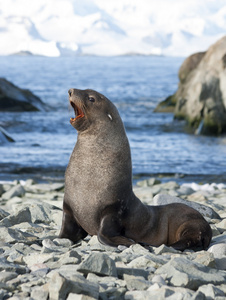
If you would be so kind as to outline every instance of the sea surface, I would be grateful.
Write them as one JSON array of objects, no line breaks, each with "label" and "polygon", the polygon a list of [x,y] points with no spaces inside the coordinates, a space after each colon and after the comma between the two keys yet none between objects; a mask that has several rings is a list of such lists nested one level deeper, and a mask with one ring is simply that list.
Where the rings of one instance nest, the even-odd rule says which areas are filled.
[{"label": "sea surface", "polygon": [[186,132],[184,122],[173,120],[173,114],[152,112],[157,104],[176,91],[178,83],[178,70],[184,58],[150,56],[93,57],[92,56],[51,58],[30,56],[24,57],[14,56],[0,57],[0,77],[4,77],[21,88],[29,89],[52,108],[46,112],[0,112],[0,123],[17,142],[0,145],[0,180],[5,180],[33,178],[40,180],[62,179],[77,137],[76,130],[69,124],[70,117],[74,117],[74,112],[69,106],[67,92],[69,88],[94,89],[102,93],[115,103],[123,119],[131,147],[134,178],[153,176],[159,176],[168,179],[172,178],[185,181],[208,182],[225,182],[226,176],[226,136],[220,137],[210,137],[194,135]]}]

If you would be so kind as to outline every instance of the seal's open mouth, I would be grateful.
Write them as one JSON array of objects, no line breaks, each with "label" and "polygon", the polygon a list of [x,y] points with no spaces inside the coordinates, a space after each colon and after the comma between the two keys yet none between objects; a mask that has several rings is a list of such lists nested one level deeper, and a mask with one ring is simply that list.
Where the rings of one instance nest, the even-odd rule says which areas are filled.
[{"label": "seal's open mouth", "polygon": [[70,118],[70,121],[71,123],[75,121],[80,118],[83,118],[84,117],[84,113],[83,113],[82,109],[77,106],[71,101],[70,103],[74,110],[75,114],[75,118]]}]

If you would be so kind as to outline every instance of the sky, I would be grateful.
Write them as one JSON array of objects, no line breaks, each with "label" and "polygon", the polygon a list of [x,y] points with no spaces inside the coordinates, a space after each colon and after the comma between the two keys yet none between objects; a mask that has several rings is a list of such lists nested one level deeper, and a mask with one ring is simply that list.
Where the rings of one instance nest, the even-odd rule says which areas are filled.
[{"label": "sky", "polygon": [[0,0],[0,55],[6,55],[23,51],[28,51],[34,54],[50,56],[85,54],[106,55],[142,54],[147,55],[151,54],[177,56],[187,56],[195,52],[204,51],[226,33],[226,0],[220,0],[116,0],[112,1],[100,0]]}]

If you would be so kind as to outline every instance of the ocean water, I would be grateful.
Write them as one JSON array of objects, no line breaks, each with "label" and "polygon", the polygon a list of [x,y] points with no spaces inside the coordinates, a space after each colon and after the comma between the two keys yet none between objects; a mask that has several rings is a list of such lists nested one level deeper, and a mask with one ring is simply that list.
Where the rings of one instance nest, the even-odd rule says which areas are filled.
[{"label": "ocean water", "polygon": [[209,181],[224,182],[226,177],[226,137],[209,137],[192,135],[184,131],[184,122],[174,121],[173,114],[159,113],[152,112],[158,103],[176,91],[178,83],[177,72],[184,58],[149,56],[96,57],[91,56],[50,58],[44,57],[26,57],[12,56],[8,57],[0,57],[0,76],[5,78],[22,88],[29,89],[52,108],[47,112],[26,112],[22,113],[0,112],[0,124],[9,132],[16,142],[0,145],[0,180],[28,178],[32,177],[39,180],[62,179],[77,137],[76,130],[70,125],[69,118],[74,116],[74,112],[69,106],[67,92],[69,88],[94,89],[102,93],[115,103],[123,119],[130,143],[132,155],[133,171],[135,178],[141,175],[145,177],[161,175],[165,178],[175,177],[185,181]]}]

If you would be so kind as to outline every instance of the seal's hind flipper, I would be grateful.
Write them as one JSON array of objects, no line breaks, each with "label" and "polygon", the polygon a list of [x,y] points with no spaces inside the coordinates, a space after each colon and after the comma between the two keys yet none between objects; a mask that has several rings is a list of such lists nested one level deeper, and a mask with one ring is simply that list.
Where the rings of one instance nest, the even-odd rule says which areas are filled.
[{"label": "seal's hind flipper", "polygon": [[102,218],[100,228],[98,234],[98,240],[103,244],[110,245],[108,246],[116,247],[120,245],[129,246],[135,244],[135,241],[124,236],[122,234],[123,229],[114,215],[110,214],[109,214],[107,215],[106,215]]}]

